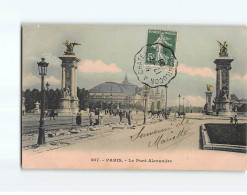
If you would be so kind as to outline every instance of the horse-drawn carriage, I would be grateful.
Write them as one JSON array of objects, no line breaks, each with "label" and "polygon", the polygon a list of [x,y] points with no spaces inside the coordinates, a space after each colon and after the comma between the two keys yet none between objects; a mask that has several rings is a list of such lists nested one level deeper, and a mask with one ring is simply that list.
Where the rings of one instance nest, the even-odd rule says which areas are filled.
[{"label": "horse-drawn carriage", "polygon": [[152,117],[158,116],[156,117],[159,118],[161,116],[165,118],[167,118],[170,114],[170,110],[159,110],[155,111],[148,111],[148,114],[151,114],[151,118]]},{"label": "horse-drawn carriage", "polygon": [[174,116],[175,118],[177,114],[179,118],[180,117],[182,116],[185,117],[186,113],[181,111],[176,111]]},{"label": "horse-drawn carriage", "polygon": [[45,110],[47,111],[44,111],[44,117],[46,118],[50,118],[50,121],[53,117],[53,120],[57,120],[55,119],[58,118],[58,113],[53,110],[49,112],[49,110]]}]

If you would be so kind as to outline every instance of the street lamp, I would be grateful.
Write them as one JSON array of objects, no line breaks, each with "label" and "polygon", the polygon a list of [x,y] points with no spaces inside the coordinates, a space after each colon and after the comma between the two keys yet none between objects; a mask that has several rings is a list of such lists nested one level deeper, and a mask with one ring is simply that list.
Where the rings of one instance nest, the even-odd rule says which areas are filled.
[{"label": "street lamp", "polygon": [[144,107],[145,105],[144,110],[144,120],[143,124],[146,124],[146,118],[147,104],[147,98],[149,91],[149,86],[148,85],[144,85],[144,105],[145,103]]},{"label": "street lamp", "polygon": [[180,96],[181,98],[180,93],[178,97],[179,97],[179,113],[180,111]]},{"label": "street lamp", "polygon": [[190,109],[189,105],[190,103],[188,99],[187,101],[187,105],[188,111],[187,111],[189,114],[189,109]]},{"label": "street lamp", "polygon": [[41,108],[40,121],[39,132],[38,141],[38,145],[46,144],[45,143],[45,135],[44,118],[44,77],[47,73],[47,68],[49,64],[50,63],[45,62],[45,58],[41,58],[41,62],[37,62],[38,65],[39,75],[41,75]]},{"label": "street lamp", "polygon": [[130,101],[131,97],[129,95],[128,100],[129,98],[128,106],[129,111],[130,109]]},{"label": "street lamp", "polygon": [[110,108],[112,112],[112,105],[113,107],[112,103],[113,105],[112,94],[112,84],[111,86],[111,96],[110,94],[111,98],[111,105]]},{"label": "street lamp", "polygon": [[48,82],[46,84],[47,93],[46,94],[46,108],[48,111],[48,96],[49,86],[50,86]]},{"label": "street lamp", "polygon": [[110,108],[112,111],[112,105],[113,107],[112,103],[113,105],[112,96],[112,92],[111,94],[111,104]]},{"label": "street lamp", "polygon": [[184,111],[184,96],[183,98],[183,113]]},{"label": "street lamp", "polygon": [[167,90],[168,86],[166,85],[165,84],[166,94],[165,107],[165,119],[169,118],[167,116]]}]

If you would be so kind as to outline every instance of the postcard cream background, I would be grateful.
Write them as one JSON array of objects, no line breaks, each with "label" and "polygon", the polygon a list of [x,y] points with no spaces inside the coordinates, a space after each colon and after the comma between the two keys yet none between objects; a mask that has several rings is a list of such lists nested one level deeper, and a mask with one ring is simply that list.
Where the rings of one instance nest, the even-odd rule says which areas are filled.
[{"label": "postcard cream background", "polygon": [[105,190],[109,189],[114,190],[160,190],[164,189],[172,191],[177,190],[196,190],[203,189],[204,191],[211,190],[247,190],[247,175],[243,172],[206,172],[196,171],[192,172],[180,171],[96,171],[86,170],[70,171],[66,170],[62,171],[30,171],[22,170],[20,164],[20,27],[21,23],[93,23],[100,24],[104,23],[123,24],[145,24],[182,25],[247,25],[246,2],[238,0],[232,1],[212,1],[210,0],[198,3],[196,0],[192,1],[132,1],[93,1],[52,1],[44,0],[39,2],[25,1],[1,1],[0,12],[0,48],[1,64],[0,79],[1,103],[0,119],[1,123],[0,146],[0,189],[13,190],[21,189],[32,190],[39,188],[41,190],[63,190],[67,189],[74,190]]}]

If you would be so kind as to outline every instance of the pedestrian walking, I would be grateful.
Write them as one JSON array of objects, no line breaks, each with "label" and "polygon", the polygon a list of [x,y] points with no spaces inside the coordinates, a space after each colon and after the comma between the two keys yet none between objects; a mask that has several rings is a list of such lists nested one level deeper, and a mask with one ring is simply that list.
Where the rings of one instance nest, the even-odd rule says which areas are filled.
[{"label": "pedestrian walking", "polygon": [[119,111],[120,123],[122,122],[123,114],[122,110]]},{"label": "pedestrian walking", "polygon": [[102,111],[99,111],[99,124],[102,125],[103,125],[103,115]]},{"label": "pedestrian walking", "polygon": [[89,121],[91,127],[93,124],[93,114],[91,110],[89,112]]},{"label": "pedestrian walking", "polygon": [[127,116],[128,121],[128,125],[131,125],[131,121],[132,115],[131,117],[131,112],[130,110]]},{"label": "pedestrian walking", "polygon": [[234,119],[234,123],[237,124],[238,122],[237,115],[235,115]]},{"label": "pedestrian walking", "polygon": [[79,127],[81,125],[82,119],[80,113],[78,111],[76,118],[76,123]]}]

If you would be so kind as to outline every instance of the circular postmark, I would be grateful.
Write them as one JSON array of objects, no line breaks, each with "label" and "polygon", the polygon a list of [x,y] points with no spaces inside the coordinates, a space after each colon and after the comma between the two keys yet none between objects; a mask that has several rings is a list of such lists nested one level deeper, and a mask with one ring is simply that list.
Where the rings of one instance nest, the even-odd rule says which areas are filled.
[{"label": "circular postmark", "polygon": [[177,70],[178,62],[174,52],[172,48],[168,46],[161,43],[154,43],[152,44],[148,44],[142,47],[139,52],[135,55],[134,60],[134,64],[133,69],[137,77],[140,82],[147,85],[152,88],[154,88],[160,86],[167,86],[171,81],[171,80],[175,78],[177,74]]}]

